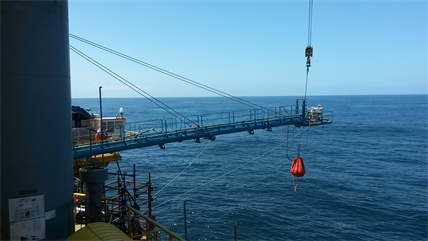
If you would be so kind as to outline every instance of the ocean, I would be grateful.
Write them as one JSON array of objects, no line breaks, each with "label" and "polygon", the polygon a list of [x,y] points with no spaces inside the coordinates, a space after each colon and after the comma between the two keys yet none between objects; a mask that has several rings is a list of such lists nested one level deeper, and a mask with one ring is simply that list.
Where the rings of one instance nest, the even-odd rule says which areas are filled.
[{"label": "ocean", "polygon": [[[218,136],[215,141],[202,139],[200,143],[189,141],[166,144],[165,151],[156,146],[120,152],[123,159],[120,163],[122,171],[130,173],[135,163],[140,181],[147,181],[149,172],[155,187],[156,200],[152,205],[157,221],[184,238],[184,226],[183,205],[187,199],[187,218],[188,240],[234,240],[234,226],[237,222],[237,240],[427,240],[428,212],[428,145],[428,95],[369,95],[365,96],[308,96],[308,107],[322,105],[325,111],[333,111],[333,124],[308,128],[288,126],[273,128],[272,132],[256,129],[253,136],[245,132]],[[248,107],[221,97],[194,98],[161,98],[159,99],[185,116],[203,115],[204,120],[223,121],[231,110],[249,115]],[[145,122],[157,129],[163,118],[172,118],[169,114],[143,98],[104,98],[103,103],[103,116],[115,116],[122,106],[128,122]],[[264,107],[273,107],[294,105],[297,97],[241,97]],[[301,145],[300,154],[305,164],[306,172],[305,177],[299,178],[296,191],[290,171],[291,159],[297,156],[297,144]],[[72,103],[99,113],[99,99],[73,99]],[[117,165],[109,165],[109,172],[117,172]],[[162,238],[167,240],[167,236],[163,234]],[[186,171],[176,178],[187,167]]]}]

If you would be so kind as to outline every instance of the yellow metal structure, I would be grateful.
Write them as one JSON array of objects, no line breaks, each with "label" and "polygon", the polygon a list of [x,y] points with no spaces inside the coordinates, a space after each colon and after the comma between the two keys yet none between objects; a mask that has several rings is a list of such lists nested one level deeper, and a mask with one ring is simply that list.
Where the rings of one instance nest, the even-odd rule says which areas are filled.
[{"label": "yellow metal structure", "polygon": [[[81,168],[88,167],[92,166],[92,162],[98,163],[102,163],[102,155],[93,155],[91,159],[91,161],[85,160],[85,158],[77,158],[73,160],[74,174],[75,177],[79,177],[79,169]],[[122,160],[122,159],[119,152],[114,152],[116,153],[108,153],[104,154],[104,161],[106,167],[110,162]]]},{"label": "yellow metal structure", "polygon": [[100,222],[95,223],[90,223],[67,238],[67,240],[100,240],[106,241],[110,240],[112,241],[121,240],[133,240],[128,237],[125,233],[115,226],[111,224]]},{"label": "yellow metal structure", "polygon": [[[128,205],[126,205],[127,209],[127,220],[128,225],[127,229],[128,235],[123,231],[111,224],[103,223],[93,223],[87,224],[87,226],[79,230],[70,236],[67,240],[136,240],[134,239],[153,241],[161,241],[161,234],[159,230],[153,230],[154,228],[158,228],[163,231],[169,235],[168,240],[172,241],[177,240],[179,241],[183,239],[154,220],[143,214],[143,213]],[[145,229],[150,230],[145,234],[134,235],[132,229],[136,223],[134,222],[139,222],[138,217],[144,218],[147,225]],[[87,195],[83,193],[74,193],[75,204],[81,198]],[[120,232],[123,237],[123,235],[128,239],[122,239],[115,234],[116,231]],[[119,200],[103,197],[103,201],[117,201]],[[104,235],[98,235],[100,231]],[[114,228],[108,227],[110,226]],[[75,213],[76,215],[76,208]],[[108,237],[106,236],[111,235]]]}]

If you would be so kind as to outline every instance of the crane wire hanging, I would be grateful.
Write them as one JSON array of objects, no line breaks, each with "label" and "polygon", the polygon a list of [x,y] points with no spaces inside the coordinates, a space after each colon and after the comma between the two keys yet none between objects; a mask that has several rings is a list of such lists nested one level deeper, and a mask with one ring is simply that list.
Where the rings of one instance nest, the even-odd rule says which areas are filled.
[{"label": "crane wire hanging", "polygon": [[[312,22],[313,4],[313,0],[309,0],[308,29],[308,42],[305,51],[305,57],[307,58],[306,65],[306,73],[305,88],[304,103],[306,102],[307,98],[307,89],[308,83],[309,69],[311,66],[311,58],[313,55],[313,47],[311,43],[312,35]],[[300,156],[300,147],[301,147],[300,143],[303,136],[303,133],[302,133],[299,140],[297,141],[298,145],[298,156]],[[288,155],[288,129],[287,132],[287,146],[286,148],[287,158],[291,160]],[[309,137],[309,130],[308,132],[307,141],[305,145],[305,147],[308,143]],[[303,112],[307,111],[306,110],[303,106],[302,111]]]},{"label": "crane wire hanging", "polygon": [[253,108],[260,108],[265,110],[269,112],[273,112],[271,110],[241,98],[231,95],[227,93],[211,87],[190,79],[158,67],[124,54],[104,46],[78,36],[73,34],[69,34],[70,37],[74,39],[95,47],[118,56],[133,62],[151,69],[169,76],[179,80],[195,86],[211,92],[229,99],[250,107]]},{"label": "crane wire hanging", "polygon": [[308,43],[309,47],[311,45],[312,31],[312,18],[313,4],[313,0],[309,0],[309,11],[308,28]]},{"label": "crane wire hanging", "polygon": [[[297,143],[297,145],[299,145],[301,149],[307,146],[309,141],[309,135],[310,125],[303,131],[301,133],[300,138],[296,141]],[[286,156],[288,160],[293,161],[293,159],[291,159],[289,155],[290,151],[289,144],[289,134],[290,136],[289,126],[287,126],[286,143],[285,152],[286,150]],[[300,143],[302,139],[305,130],[306,131],[307,131],[306,142],[303,146]],[[295,131],[294,133],[295,127],[292,132],[294,136]]]},{"label": "crane wire hanging", "polygon": [[310,59],[313,55],[313,48],[311,44],[312,32],[312,20],[313,4],[313,0],[309,0],[309,8],[308,27],[308,44],[307,44],[305,53],[305,57],[307,57],[306,66],[307,67],[306,71],[305,96],[305,101],[307,96],[307,91],[308,77],[309,69],[311,66],[311,61]]},{"label": "crane wire hanging", "polygon": [[[120,82],[136,92],[159,107],[164,110],[178,119],[180,119],[180,115],[183,119],[185,119],[192,123],[197,127],[200,128],[200,126],[196,123],[186,117],[169,106],[151,95],[137,86],[133,84],[124,78],[92,58],[85,54],[81,51],[71,45],[70,44],[70,49],[74,52],[105,72]],[[188,123],[185,123],[189,126],[193,126]]]},{"label": "crane wire hanging", "polygon": [[[305,50],[305,57],[307,57],[306,66],[306,71],[305,92],[304,103],[306,102],[307,94],[308,77],[309,73],[309,69],[311,66],[311,58],[313,55],[313,46],[311,45],[312,31],[312,20],[313,4],[313,0],[309,0],[309,4],[308,35],[308,43]],[[301,142],[303,136],[303,132],[300,136],[300,138],[297,143],[297,156],[293,161],[293,163],[291,169],[294,188],[294,191],[297,192],[298,178],[298,177],[303,176],[305,172],[305,168],[304,167],[303,162],[300,156]],[[305,145],[305,147],[308,143],[309,137],[309,130],[308,132],[307,141]],[[304,104],[303,110],[302,108],[303,114],[306,110]],[[294,165],[300,161],[302,165],[298,164],[295,167]],[[298,169],[297,170],[292,168],[296,167]],[[307,128],[310,128],[310,123],[309,125]],[[298,171],[295,174],[294,171]],[[288,157],[288,152],[287,154],[287,159]],[[295,175],[297,175],[295,180]],[[287,137],[287,142],[288,142],[288,138]],[[303,167],[303,169],[299,168]],[[287,144],[288,147],[288,143]]]}]

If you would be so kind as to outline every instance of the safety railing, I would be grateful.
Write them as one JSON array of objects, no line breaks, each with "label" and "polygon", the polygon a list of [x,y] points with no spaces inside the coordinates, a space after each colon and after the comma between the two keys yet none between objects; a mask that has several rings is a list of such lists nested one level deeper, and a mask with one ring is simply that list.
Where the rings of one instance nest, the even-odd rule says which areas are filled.
[{"label": "safety railing", "polygon": [[325,122],[329,122],[329,123],[333,122],[333,111],[324,111],[323,117],[323,121]]},{"label": "safety railing", "polygon": [[[145,219],[146,221],[146,225],[149,226],[148,230],[152,230],[151,231],[146,234],[147,235],[146,240],[161,240],[160,234],[157,230],[153,230],[155,228],[158,228],[163,231],[169,235],[169,239],[170,241],[175,240],[183,240],[181,237],[166,228],[149,217],[145,215],[131,206],[127,205],[128,211],[128,215],[129,219],[132,215],[131,214],[132,211],[134,215],[139,216]],[[151,227],[151,225],[154,225],[153,229]],[[129,233],[131,233],[131,230],[129,230]],[[131,228],[131,226],[128,227]]]},{"label": "safety railing", "polygon": [[[322,113],[316,116],[321,116],[316,122],[310,121],[307,110],[299,115],[295,106],[282,106],[281,107],[266,109],[254,109],[249,111],[231,111],[224,114],[210,114],[206,116],[198,115],[191,116],[187,118],[167,118],[159,120],[149,120],[142,122],[127,123],[118,128],[116,133],[105,132],[100,141],[98,132],[98,139],[93,137],[93,131],[87,130],[87,135],[75,136],[75,140],[85,140],[87,142],[80,143],[76,141],[73,150],[73,154],[74,158],[82,157],[104,153],[115,152],[148,146],[159,145],[160,149],[164,149],[166,143],[177,142],[193,139],[197,142],[202,138],[214,140],[217,135],[227,134],[236,132],[247,131],[252,135],[256,129],[266,129],[270,132],[273,127],[287,125],[301,126],[331,124],[332,122],[328,116],[332,116],[332,112],[325,112],[325,118],[321,120],[322,116]],[[82,132],[82,127],[77,130]]]},{"label": "safety railing", "polygon": [[[184,240],[176,234],[143,213],[137,210],[130,205],[126,205],[127,221],[122,224],[126,224],[124,232],[133,239],[136,238],[141,238],[142,236],[146,236],[146,240],[161,241],[161,232],[155,228],[157,228],[166,233],[171,241],[174,240]],[[85,222],[79,213],[84,212],[79,209],[84,209],[84,205],[81,206],[86,199],[87,195],[83,193],[74,193],[74,197],[75,201],[74,206],[75,222],[84,225]],[[121,201],[116,199],[109,198],[103,197],[102,199],[106,207],[111,204],[110,212],[115,211],[120,205]],[[146,232],[137,234],[134,229],[141,222],[145,223],[146,227],[145,228]],[[111,217],[105,216],[105,221],[109,223],[116,222]],[[138,220],[139,217],[143,218],[145,222]]]},{"label": "safety railing", "polygon": [[[143,122],[132,122],[119,125],[117,123],[113,125],[103,125],[104,132],[100,133],[99,127],[87,127],[73,128],[74,147],[91,144],[99,144],[103,141],[105,142],[124,141],[133,138],[137,138],[148,135],[169,138],[169,134],[176,131],[176,135],[187,135],[188,132],[196,132],[201,128],[213,126],[227,126],[234,128],[240,124],[253,122],[255,125],[257,121],[262,119],[277,118],[283,116],[292,116],[294,106],[282,106],[274,108],[252,109],[249,112],[244,110],[238,111],[233,111],[218,113],[212,113],[204,115],[195,115],[179,118],[168,118],[153,120],[146,120]],[[107,130],[115,130],[113,131],[105,131]]]}]

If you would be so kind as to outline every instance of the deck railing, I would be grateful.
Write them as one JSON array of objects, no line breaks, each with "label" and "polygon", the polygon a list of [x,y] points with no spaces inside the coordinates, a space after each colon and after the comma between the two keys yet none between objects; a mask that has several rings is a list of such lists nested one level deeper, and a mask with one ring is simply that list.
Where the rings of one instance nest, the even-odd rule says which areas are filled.
[{"label": "deck railing", "polygon": [[[159,230],[154,230],[157,228],[166,233],[169,237],[169,241],[178,240],[183,240],[182,238],[154,220],[143,213],[137,210],[130,205],[126,205],[127,219],[127,235],[132,238],[140,238],[145,235],[147,240],[161,241],[161,234]],[[133,222],[139,222],[138,217],[145,219],[146,228],[147,232],[144,234],[136,234],[133,229]],[[74,204],[75,220],[76,222],[76,216],[78,212],[78,206],[84,202],[87,196],[83,193],[74,193],[74,199],[77,200]],[[110,204],[112,205],[110,211],[114,211],[120,204],[120,200],[109,198],[104,197],[101,199],[105,202],[106,206]],[[107,216],[105,221],[110,223],[116,220],[111,220]]]},{"label": "deck railing", "polygon": [[[155,229],[156,227],[163,231],[169,235],[169,239],[170,241],[175,240],[180,240],[180,241],[184,240],[179,236],[166,228],[149,217],[145,215],[131,206],[127,205],[128,211],[128,217],[131,217],[131,212],[135,213],[133,214],[139,216],[140,216],[146,220],[146,225],[151,228],[152,230],[151,225],[153,225]],[[147,240],[160,240],[160,238],[159,233],[155,231],[151,231],[146,234],[147,236]]]}]

